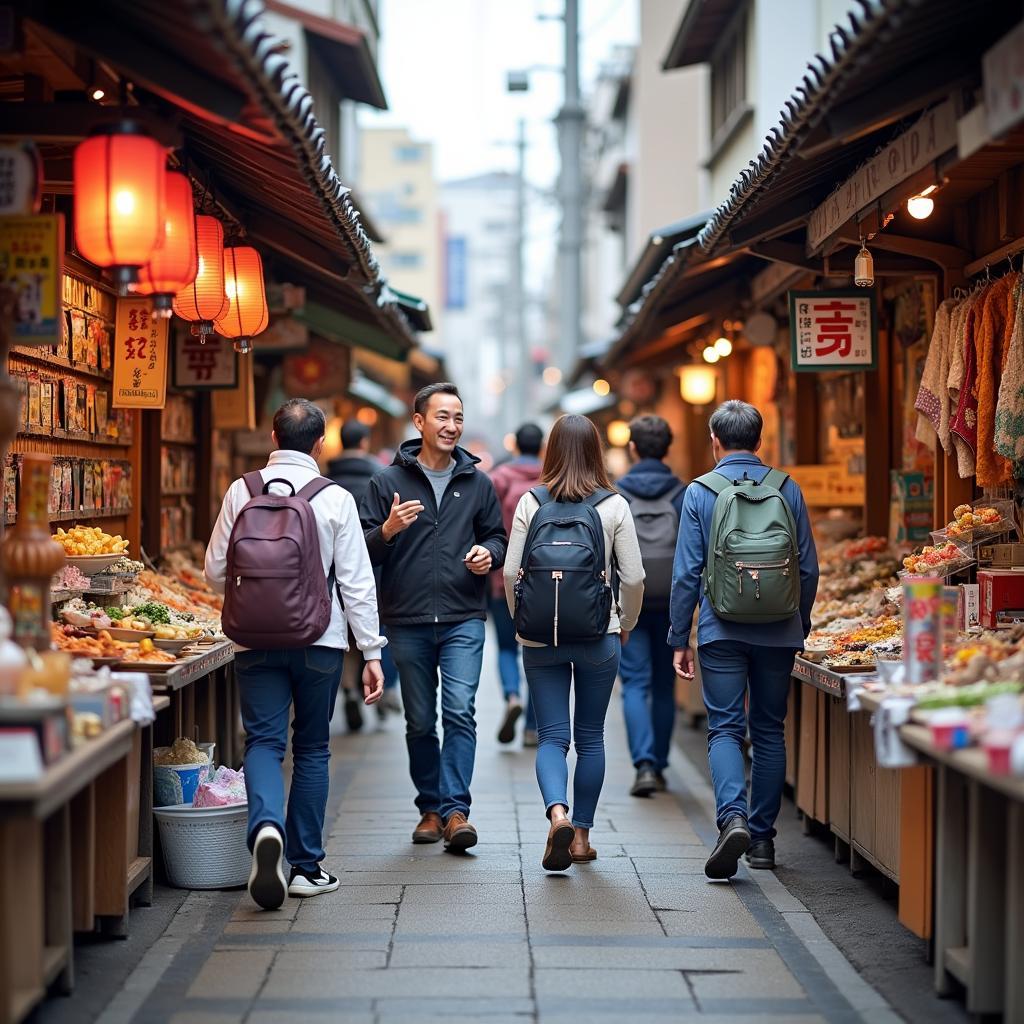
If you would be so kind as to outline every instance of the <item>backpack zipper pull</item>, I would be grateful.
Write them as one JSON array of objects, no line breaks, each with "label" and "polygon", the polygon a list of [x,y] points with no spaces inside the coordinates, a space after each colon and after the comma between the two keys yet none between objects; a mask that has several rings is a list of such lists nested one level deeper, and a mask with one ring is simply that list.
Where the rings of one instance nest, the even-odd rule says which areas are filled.
[{"label": "backpack zipper pull", "polygon": [[236,587],[240,587],[242,578],[239,574],[239,576],[236,576]]},{"label": "backpack zipper pull", "polygon": [[738,575],[739,577],[739,583],[738,592],[741,596],[743,592],[743,574],[744,564],[741,562],[736,562],[736,566],[739,571]]},{"label": "backpack zipper pull", "polygon": [[553,570],[552,575],[555,585],[554,614],[553,634],[554,646],[558,648],[559,601],[559,590],[560,582],[563,578],[563,572],[560,570]]},{"label": "backpack zipper pull", "polygon": [[759,600],[760,595],[759,588],[759,571],[755,569],[750,570],[751,577],[755,584],[755,600]]}]

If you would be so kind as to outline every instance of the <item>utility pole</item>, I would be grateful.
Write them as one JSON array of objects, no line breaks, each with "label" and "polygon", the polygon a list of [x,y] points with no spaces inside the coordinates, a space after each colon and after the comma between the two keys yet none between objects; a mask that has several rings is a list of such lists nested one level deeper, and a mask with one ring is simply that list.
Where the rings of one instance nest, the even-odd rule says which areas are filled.
[{"label": "utility pole", "polygon": [[520,117],[516,142],[517,154],[515,231],[513,246],[512,289],[513,344],[517,353],[512,361],[516,383],[515,387],[516,417],[519,423],[524,422],[533,412],[529,408],[529,354],[527,350],[526,305],[524,278],[526,223],[526,120]]},{"label": "utility pole", "polygon": [[555,120],[558,129],[560,156],[559,194],[562,210],[562,218],[559,239],[560,301],[558,365],[567,375],[582,345],[582,264],[583,226],[582,143],[585,116],[580,97],[579,66],[579,0],[565,0],[564,17],[564,103]]}]

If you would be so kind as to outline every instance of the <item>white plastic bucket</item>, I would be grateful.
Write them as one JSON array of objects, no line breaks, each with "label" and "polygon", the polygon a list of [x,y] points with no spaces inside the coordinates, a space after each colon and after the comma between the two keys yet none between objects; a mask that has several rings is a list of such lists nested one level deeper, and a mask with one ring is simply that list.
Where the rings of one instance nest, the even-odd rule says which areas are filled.
[{"label": "white plastic bucket", "polygon": [[158,826],[165,867],[170,885],[184,889],[215,889],[237,887],[247,883],[251,865],[251,856],[247,847],[247,803],[225,807],[201,808],[186,806],[155,808],[154,813]]}]

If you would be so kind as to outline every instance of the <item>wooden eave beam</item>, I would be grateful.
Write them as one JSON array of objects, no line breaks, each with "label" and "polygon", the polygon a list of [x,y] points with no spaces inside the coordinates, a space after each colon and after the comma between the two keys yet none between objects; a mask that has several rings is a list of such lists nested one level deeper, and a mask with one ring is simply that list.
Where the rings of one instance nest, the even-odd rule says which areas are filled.
[{"label": "wooden eave beam", "polygon": [[764,240],[746,248],[749,253],[762,259],[772,262],[784,264],[816,273],[822,273],[821,262],[806,257],[805,248],[802,244],[775,240]]},{"label": "wooden eave beam", "polygon": [[806,224],[809,215],[817,205],[809,195],[805,194],[786,201],[760,216],[753,216],[744,220],[727,234],[731,244],[737,246],[743,246],[756,241],[778,237]]},{"label": "wooden eave beam", "polygon": [[127,118],[139,122],[160,142],[171,149],[181,146],[181,133],[176,120],[159,116],[143,107],[133,107],[126,110],[83,101],[46,103],[26,102],[7,103],[3,105],[3,115],[0,121],[0,138],[20,138],[29,137],[42,141],[75,143],[86,137],[96,126]]},{"label": "wooden eave beam", "polygon": [[[882,230],[874,236],[870,243],[871,248],[924,259],[932,262],[943,268],[963,268],[969,260],[971,254],[956,246],[929,240],[891,234]],[[860,237],[847,229],[841,229],[833,238],[838,241],[851,245],[860,245]]]}]

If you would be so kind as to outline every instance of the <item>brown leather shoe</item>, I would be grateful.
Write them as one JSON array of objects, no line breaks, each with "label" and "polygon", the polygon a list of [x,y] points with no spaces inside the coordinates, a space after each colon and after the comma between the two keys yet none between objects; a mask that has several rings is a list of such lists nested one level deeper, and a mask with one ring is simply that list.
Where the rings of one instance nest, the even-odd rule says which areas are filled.
[{"label": "brown leather shoe", "polygon": [[550,827],[545,850],[542,860],[542,867],[548,871],[563,871],[570,867],[574,860],[570,852],[570,845],[573,841],[575,836],[575,830],[570,821],[563,819],[554,823]]},{"label": "brown leather shoe", "polygon": [[435,843],[441,840],[443,833],[443,823],[439,814],[435,812],[426,812],[422,816],[412,835],[412,841],[416,844],[422,844]]},{"label": "brown leather shoe", "polygon": [[476,845],[478,841],[478,836],[475,828],[461,812],[454,812],[448,819],[445,825],[443,835],[446,849],[458,852],[464,851]]}]

